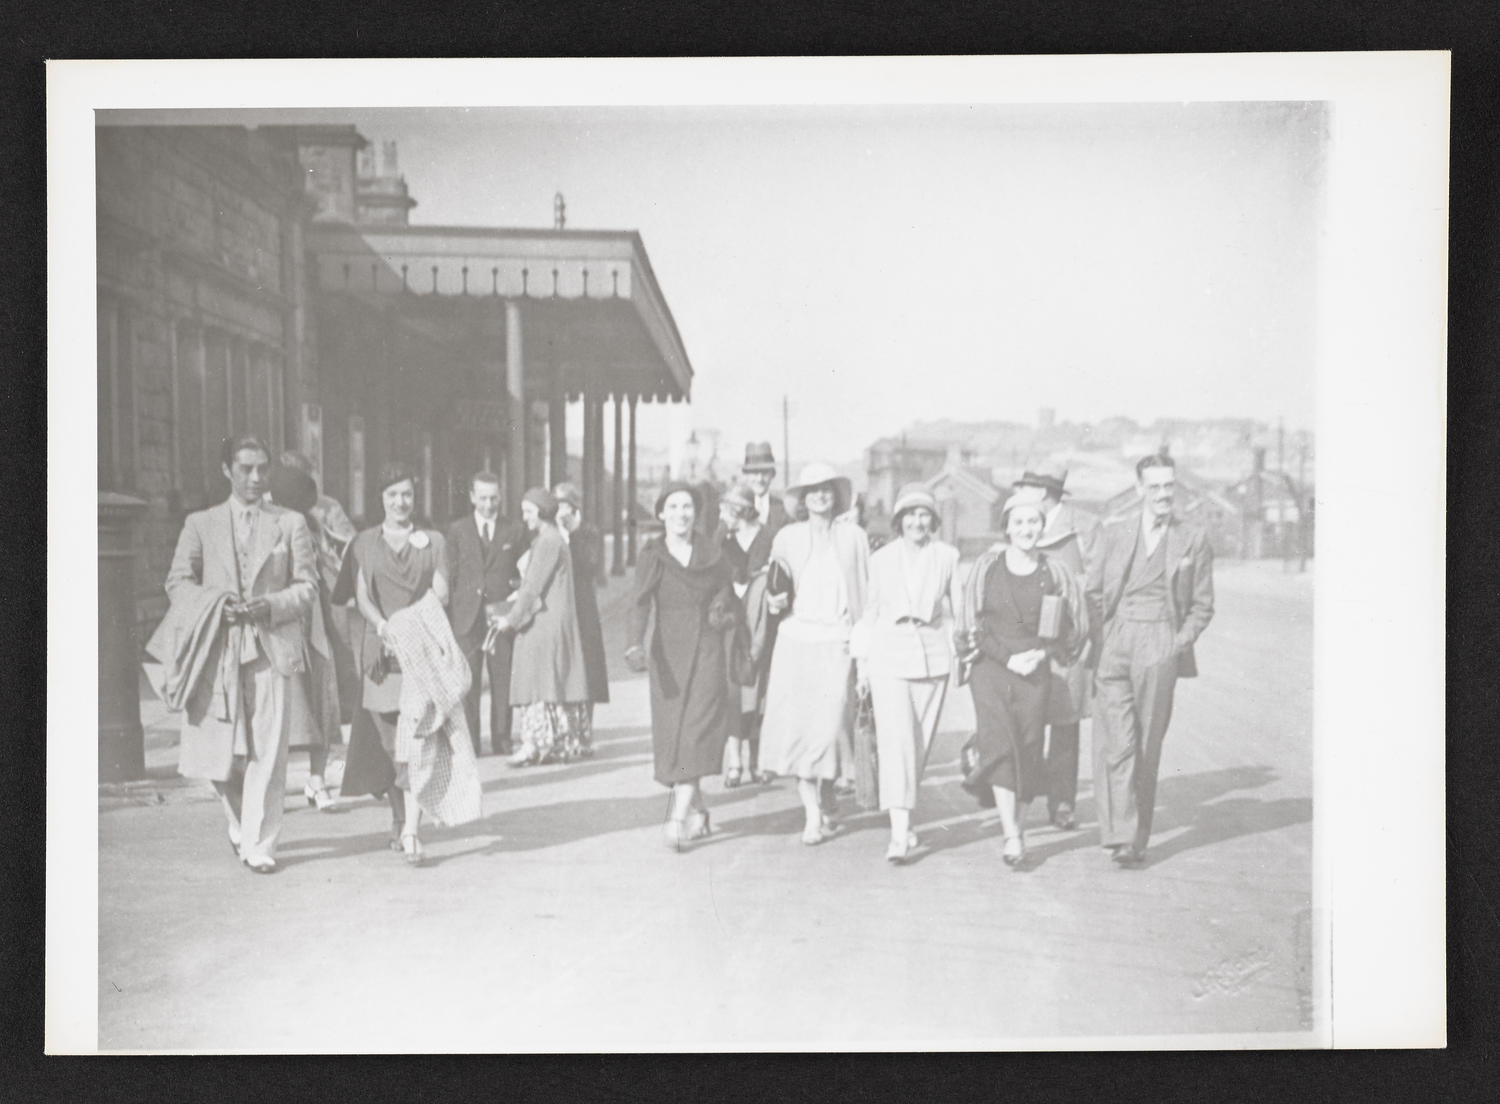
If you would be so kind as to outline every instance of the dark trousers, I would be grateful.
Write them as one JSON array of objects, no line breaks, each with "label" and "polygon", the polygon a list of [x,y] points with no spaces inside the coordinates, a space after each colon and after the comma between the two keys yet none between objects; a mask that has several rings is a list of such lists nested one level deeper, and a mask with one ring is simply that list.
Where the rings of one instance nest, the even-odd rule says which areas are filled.
[{"label": "dark trousers", "polygon": [[510,754],[512,750],[511,737],[511,711],[509,699],[513,637],[507,633],[499,634],[493,652],[488,654],[481,650],[484,635],[482,631],[462,641],[471,672],[471,686],[465,700],[465,711],[475,755],[481,754],[480,704],[483,672],[488,672],[491,690],[490,703],[490,739],[492,754]]},{"label": "dark trousers", "polygon": [[1093,734],[1094,758],[1094,787],[1103,847],[1131,846],[1144,851],[1150,836],[1162,746],[1170,719],[1177,673],[1177,656],[1172,646],[1173,632],[1170,623],[1114,620],[1108,623],[1096,677]]},{"label": "dark trousers", "polygon": [[1048,727],[1046,757],[1046,772],[1048,783],[1047,799],[1049,815],[1055,814],[1060,807],[1075,808],[1080,748],[1080,726],[1077,722],[1065,725],[1052,725]]}]

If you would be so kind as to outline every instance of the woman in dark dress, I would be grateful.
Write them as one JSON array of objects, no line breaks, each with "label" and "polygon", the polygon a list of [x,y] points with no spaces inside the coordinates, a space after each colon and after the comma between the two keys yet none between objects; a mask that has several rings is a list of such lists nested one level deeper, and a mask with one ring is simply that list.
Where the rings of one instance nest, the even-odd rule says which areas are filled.
[{"label": "woman in dark dress", "polygon": [[[738,623],[738,602],[732,590],[732,569],[716,544],[694,529],[699,499],[696,491],[684,483],[671,483],[660,494],[655,509],[664,526],[664,537],[642,548],[636,569],[634,597],[628,614],[626,663],[635,671],[649,670],[655,779],[672,790],[671,810],[663,831],[668,845],[679,850],[683,842],[709,835],[709,815],[701,796],[700,779],[718,772],[735,711],[730,699],[725,637]],[[646,630],[654,609],[656,629],[647,647]]]},{"label": "woman in dark dress", "polygon": [[[965,597],[970,610],[964,622],[975,629],[979,653],[970,680],[976,716],[976,761],[963,782],[970,791],[992,786],[1005,837],[1003,856],[1006,864],[1018,869],[1025,861],[1024,822],[1029,800],[1046,792],[1043,745],[1052,659],[1071,662],[1087,634],[1087,618],[1078,584],[1065,566],[1035,550],[1044,526],[1043,506],[1036,496],[1022,492],[1006,502],[1001,521],[1008,543],[987,553],[975,565]],[[1066,609],[1057,630],[1044,639],[1041,633],[1042,600],[1050,594]]]},{"label": "woman in dark dress", "polygon": [[[591,737],[593,706],[609,701],[608,673],[596,589],[603,562],[603,539],[598,529],[582,520],[582,493],[574,483],[557,484],[553,492],[558,505],[557,526],[570,550],[576,615],[587,677],[590,724],[579,731]],[[591,744],[564,749],[568,757],[587,757],[593,754]]]},{"label": "woman in dark dress", "polygon": [[406,763],[396,752],[402,676],[387,638],[387,622],[392,615],[416,603],[431,590],[445,607],[448,599],[443,534],[414,525],[415,473],[403,464],[387,464],[380,473],[381,493],[385,517],[382,525],[360,532],[350,550],[357,567],[355,594],[357,606],[369,626],[362,643],[360,662],[363,679],[363,708],[354,725],[341,795],[388,794],[392,813],[392,846],[403,851],[409,863],[420,864],[423,856],[418,834],[421,811],[411,787]]}]

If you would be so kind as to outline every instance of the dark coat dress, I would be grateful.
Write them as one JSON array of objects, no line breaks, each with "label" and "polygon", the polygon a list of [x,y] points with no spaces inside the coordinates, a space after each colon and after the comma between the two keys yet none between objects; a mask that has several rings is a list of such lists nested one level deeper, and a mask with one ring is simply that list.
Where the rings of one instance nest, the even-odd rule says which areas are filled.
[{"label": "dark coat dress", "polygon": [[[691,559],[685,568],[674,559],[660,540],[645,545],[640,552],[627,628],[627,642],[644,647],[648,656],[655,779],[664,785],[688,782],[719,772],[726,738],[736,719],[737,703],[731,703],[724,636],[740,621],[739,604],[732,591],[732,567],[712,542],[695,534]],[[647,646],[645,636],[654,609],[655,630]]]},{"label": "dark coat dress", "polygon": [[576,613],[587,678],[589,701],[602,704],[609,701],[609,679],[596,588],[603,561],[603,541],[598,529],[583,522],[568,538],[572,561]]}]

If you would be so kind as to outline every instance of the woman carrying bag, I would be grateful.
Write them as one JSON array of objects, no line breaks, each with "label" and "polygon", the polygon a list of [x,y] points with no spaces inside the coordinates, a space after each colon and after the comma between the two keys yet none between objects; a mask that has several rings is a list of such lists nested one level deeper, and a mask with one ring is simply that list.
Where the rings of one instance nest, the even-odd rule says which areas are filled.
[{"label": "woman carrying bag", "polygon": [[962,602],[958,549],[933,537],[937,519],[937,503],[924,484],[914,483],[901,488],[893,507],[892,528],[899,538],[883,546],[870,557],[869,585],[864,614],[851,637],[850,650],[856,661],[860,690],[868,692],[872,706],[878,765],[878,806],[889,813],[891,838],[885,857],[893,863],[905,862],[919,841],[909,827],[917,791],[942,710],[953,662],[950,642],[954,616]]},{"label": "woman carrying bag", "polygon": [[978,651],[969,680],[975,706],[976,728],[972,754],[965,755],[963,787],[978,796],[992,790],[1005,837],[1003,860],[1013,868],[1021,868],[1025,862],[1024,822],[1029,801],[1046,793],[1043,741],[1051,678],[1051,660],[1071,664],[1087,641],[1089,622],[1081,586],[1064,564],[1036,550],[1044,522],[1041,503],[1032,494],[1016,493],[1005,503],[1001,522],[1008,541],[988,550],[975,564],[964,592],[962,624],[971,631]]}]

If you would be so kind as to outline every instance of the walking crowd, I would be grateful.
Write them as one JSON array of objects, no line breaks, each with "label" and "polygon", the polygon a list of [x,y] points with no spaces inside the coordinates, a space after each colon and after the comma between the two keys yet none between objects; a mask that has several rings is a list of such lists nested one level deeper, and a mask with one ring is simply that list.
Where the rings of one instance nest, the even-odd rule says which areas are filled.
[{"label": "walking crowd", "polygon": [[[892,508],[891,539],[879,542],[862,529],[849,481],[825,463],[808,464],[778,500],[771,446],[748,446],[740,482],[722,495],[714,528],[698,486],[669,482],[654,502],[663,535],[641,548],[628,610],[626,665],[649,676],[654,779],[671,791],[663,838],[678,851],[713,833],[701,782],[721,772],[726,789],[793,778],[804,814],[801,843],[818,846],[840,835],[839,802],[850,794],[889,815],[888,861],[904,864],[922,847],[912,822],[922,778],[949,689],[969,684],[977,723],[961,754],[964,788],[999,814],[1006,864],[1024,870],[1029,803],[1043,799],[1052,825],[1076,830],[1080,720],[1093,714],[1093,788],[1102,845],[1121,866],[1142,864],[1149,842],[1159,762],[1177,679],[1196,675],[1192,646],[1213,615],[1212,555],[1205,533],[1172,514],[1176,471],[1169,455],[1146,456],[1136,466],[1139,516],[1100,529],[1066,502],[1066,471],[1026,471],[1003,506],[1002,539],[965,572],[957,549],[937,538],[939,505],[923,483],[902,487]],[[603,537],[582,519],[580,491],[569,483],[525,492],[519,525],[502,516],[500,478],[481,471],[470,480],[471,512],[440,531],[418,525],[415,473],[396,463],[379,474],[383,520],[358,533],[335,501],[319,494],[306,459],[244,435],[223,444],[228,501],[187,517],[166,582],[170,608],[147,647],[151,680],[168,707],[183,711],[179,772],[211,781],[222,799],[231,849],[252,872],[274,872],[289,749],[309,749],[308,805],[332,809],[323,769],[343,722],[352,726],[340,796],[370,795],[390,803],[392,849],[419,866],[423,815],[451,826],[480,818],[481,686],[490,681],[489,748],[514,767],[592,756],[593,705],[608,700],[608,671],[595,586],[603,556]]]}]

